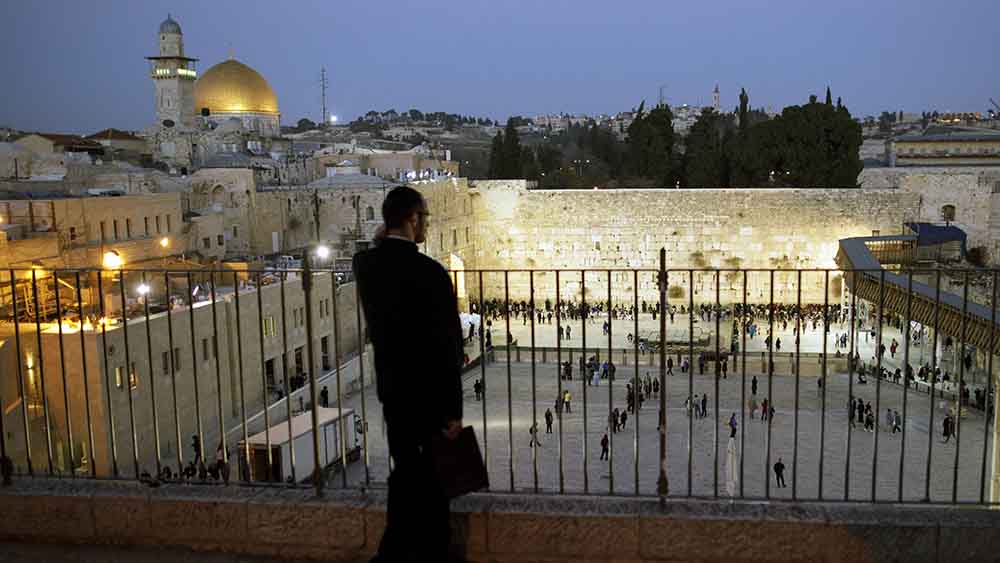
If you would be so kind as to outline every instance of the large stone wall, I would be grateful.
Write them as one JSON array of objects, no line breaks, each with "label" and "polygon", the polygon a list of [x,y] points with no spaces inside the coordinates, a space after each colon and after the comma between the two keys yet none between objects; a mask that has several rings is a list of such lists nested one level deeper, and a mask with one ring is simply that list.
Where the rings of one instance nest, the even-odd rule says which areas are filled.
[{"label": "large stone wall", "polygon": [[[903,222],[918,216],[919,195],[893,190],[799,190],[791,189],[715,190],[653,189],[645,190],[534,190],[525,181],[480,181],[473,186],[478,235],[475,263],[483,269],[657,269],[659,249],[666,248],[666,267],[671,270],[694,268],[836,268],[833,261],[839,239],[873,233],[892,234],[901,232]],[[694,286],[696,302],[715,298],[714,273],[695,274]],[[720,300],[741,299],[742,278],[734,274],[722,274]],[[614,274],[615,299],[631,301],[634,277],[630,271]],[[823,274],[812,274],[803,279],[803,300],[822,300]],[[587,277],[587,299],[606,298],[607,274],[593,273]],[[749,278],[750,301],[763,301],[769,292],[767,274],[760,273]],[[794,299],[794,273],[776,275],[776,300]],[[653,273],[639,273],[640,299],[656,301],[659,293]],[[580,299],[579,272],[562,274],[560,291],[564,297]],[[510,274],[508,282],[512,298],[528,298],[528,274]],[[535,274],[536,298],[554,296],[554,274]],[[675,272],[670,285],[680,285],[682,293],[672,292],[670,298],[689,299],[687,272]],[[503,296],[503,275],[492,274],[483,282],[488,294]],[[831,291],[840,285],[834,281]]]}]

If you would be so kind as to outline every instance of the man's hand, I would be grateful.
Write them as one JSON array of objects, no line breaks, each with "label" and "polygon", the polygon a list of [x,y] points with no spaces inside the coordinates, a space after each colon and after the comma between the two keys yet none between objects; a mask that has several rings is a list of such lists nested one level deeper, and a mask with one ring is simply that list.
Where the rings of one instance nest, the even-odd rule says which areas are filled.
[{"label": "man's hand", "polygon": [[444,435],[450,440],[455,440],[459,435],[463,427],[461,418],[460,420],[452,420],[448,422],[446,427],[443,431]]}]

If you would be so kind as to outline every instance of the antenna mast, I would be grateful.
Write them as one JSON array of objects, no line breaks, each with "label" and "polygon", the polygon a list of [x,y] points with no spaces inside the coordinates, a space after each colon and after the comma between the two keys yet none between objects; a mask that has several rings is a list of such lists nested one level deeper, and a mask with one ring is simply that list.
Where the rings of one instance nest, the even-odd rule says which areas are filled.
[{"label": "antenna mast", "polygon": [[322,107],[321,124],[325,125],[328,121],[326,100],[326,94],[328,83],[326,76],[325,67],[321,68],[321,80],[322,102]]}]

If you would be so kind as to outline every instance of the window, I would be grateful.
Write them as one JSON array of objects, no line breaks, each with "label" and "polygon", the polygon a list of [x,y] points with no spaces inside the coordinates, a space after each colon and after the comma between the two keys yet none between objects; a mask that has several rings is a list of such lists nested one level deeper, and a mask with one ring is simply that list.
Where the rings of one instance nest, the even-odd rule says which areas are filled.
[{"label": "window", "polygon": [[470,233],[469,228],[467,225],[465,228],[465,243],[468,244],[470,240]]},{"label": "window", "polygon": [[149,217],[147,216],[145,217],[144,218],[144,231],[146,237],[150,236],[150,230]]},{"label": "window", "polygon": [[453,248],[458,246],[458,233],[457,229],[453,229],[452,232],[452,244]]},{"label": "window", "polygon": [[106,233],[106,225],[105,221],[101,221],[100,224],[100,240],[103,242],[107,240]]},{"label": "window", "polygon": [[126,218],[126,238],[131,240],[132,236],[132,227],[131,220],[130,218]]},{"label": "window", "polygon": [[166,229],[169,234],[172,230],[172,217],[169,213],[165,215],[166,219]]},{"label": "window", "polygon": [[268,386],[271,387],[275,386],[275,373],[274,358],[266,360],[265,365],[265,375],[266,381]]},{"label": "window", "polygon": [[77,237],[76,227],[70,227],[69,230],[69,238],[71,241],[75,241]]},{"label": "window", "polygon": [[997,181],[992,184],[992,193],[995,194],[1000,193],[1000,181]]},{"label": "window", "polygon": [[114,220],[113,221],[113,236],[114,240],[118,240],[119,239],[119,235],[118,220],[116,219]]},{"label": "window", "polygon": [[161,234],[161,225],[160,216],[158,215],[156,216],[155,217],[155,226],[156,232],[157,234]]},{"label": "window", "polygon": [[211,243],[210,238],[206,237],[205,236],[202,240],[203,248],[208,249],[211,247]]},{"label": "window", "polygon": [[444,250],[444,233],[442,232],[443,233],[439,233],[439,245],[441,250]]},{"label": "window", "polygon": [[329,342],[328,344],[329,337],[325,336],[321,338],[321,364],[323,370],[327,370],[331,369],[329,358]]},{"label": "window", "polygon": [[366,209],[366,220],[370,221],[375,219],[374,210],[372,206],[368,206]]},{"label": "window", "polygon": [[951,222],[955,220],[956,214],[956,207],[953,205],[946,205],[941,208],[941,212],[942,220],[947,222]]},{"label": "window", "polygon": [[294,353],[295,369],[295,375],[301,375],[304,373],[303,354],[303,347],[296,348]]},{"label": "window", "polygon": [[270,316],[265,317],[263,321],[263,331],[265,337],[272,337],[276,336],[276,329],[274,316]]},{"label": "window", "polygon": [[135,362],[132,362],[130,368],[129,379],[130,385],[130,389],[133,390],[137,389],[138,384],[138,380]]},{"label": "window", "polygon": [[173,353],[173,362],[175,371],[181,369],[180,348],[174,348]]},{"label": "window", "polygon": [[219,246],[223,246],[224,244],[224,235],[220,234],[218,235],[217,236],[217,245]]}]

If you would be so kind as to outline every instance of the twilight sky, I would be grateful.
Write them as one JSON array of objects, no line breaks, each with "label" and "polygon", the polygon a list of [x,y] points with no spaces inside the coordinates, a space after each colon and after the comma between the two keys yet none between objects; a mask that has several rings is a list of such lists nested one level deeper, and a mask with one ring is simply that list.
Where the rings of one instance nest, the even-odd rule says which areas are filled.
[{"label": "twilight sky", "polygon": [[822,97],[827,83],[856,116],[891,110],[986,111],[991,96],[1000,101],[1000,2],[993,0],[843,0],[822,3],[811,0],[620,1],[594,0],[291,0],[287,1],[229,0],[2,0],[0,8],[0,125],[30,130],[90,133],[106,127],[139,129],[154,123],[153,88],[144,56],[155,54],[158,24],[170,13],[182,25],[187,55],[200,58],[199,72],[225,59],[231,47],[238,59],[264,74],[278,95],[283,124],[320,116],[319,68],[327,67],[331,112],[348,119],[371,109],[442,111],[498,118],[543,113],[612,113],[655,101],[663,84],[669,103],[709,104],[713,85],[720,83],[723,108],[736,106],[739,87],[747,87],[752,105],[779,108],[806,100],[811,92]]}]

